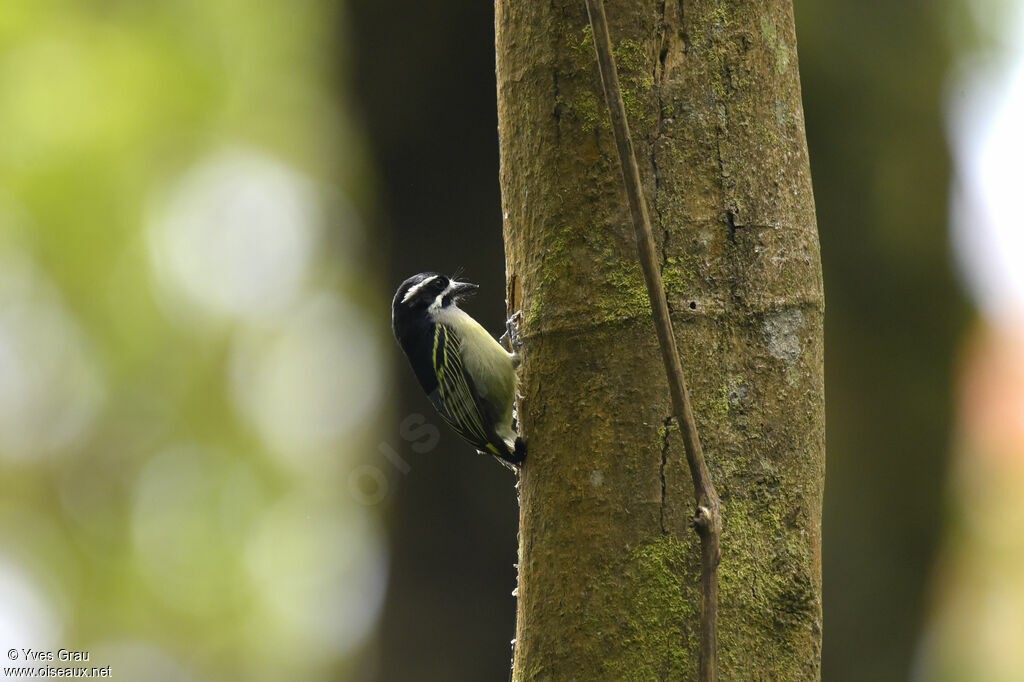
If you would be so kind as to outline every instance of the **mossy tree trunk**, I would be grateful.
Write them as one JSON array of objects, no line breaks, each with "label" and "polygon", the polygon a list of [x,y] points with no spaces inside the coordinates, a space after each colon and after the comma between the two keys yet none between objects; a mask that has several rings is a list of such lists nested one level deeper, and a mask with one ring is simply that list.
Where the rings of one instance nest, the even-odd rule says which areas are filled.
[{"label": "mossy tree trunk", "polygon": [[[530,446],[521,481],[520,578],[514,673],[515,680],[683,680],[697,677],[699,626],[699,542],[687,525],[693,510],[693,492],[661,362],[582,0],[536,3],[496,0],[499,134],[510,313],[521,309],[522,377],[521,430]],[[821,652],[820,516],[824,473],[823,298],[818,244],[800,95],[792,5],[781,0],[608,1],[607,12],[629,119],[662,257],[662,271],[705,453],[724,506],[719,605],[720,679],[817,679]]]}]

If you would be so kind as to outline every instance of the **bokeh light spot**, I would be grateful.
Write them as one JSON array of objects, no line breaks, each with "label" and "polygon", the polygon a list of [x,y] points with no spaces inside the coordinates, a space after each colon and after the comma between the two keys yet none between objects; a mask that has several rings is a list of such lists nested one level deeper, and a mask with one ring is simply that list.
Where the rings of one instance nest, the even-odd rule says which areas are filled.
[{"label": "bokeh light spot", "polygon": [[[177,446],[161,452],[149,460],[142,471],[137,485],[132,530],[143,573],[156,595],[172,607],[187,613],[204,614],[212,610],[228,609],[246,594],[245,585],[238,583],[231,570],[249,523],[258,521],[258,510],[264,503],[252,477],[243,465],[230,462],[222,454],[192,446]],[[245,501],[242,509],[232,509],[232,502]]]},{"label": "bokeh light spot", "polygon": [[297,645],[323,657],[345,654],[365,638],[376,620],[382,605],[387,573],[387,555],[382,534],[372,516],[358,508],[337,509],[331,506],[317,507],[307,499],[292,496],[277,504],[266,516],[248,548],[248,568],[270,615],[259,622],[276,624],[277,633],[253,632],[253,636],[262,641],[274,641],[277,646]]},{"label": "bokeh light spot", "polygon": [[56,290],[25,253],[9,249],[0,254],[0,459],[16,460],[53,453],[72,446],[83,439],[101,406],[105,393],[101,374],[82,330],[64,307]]},{"label": "bokeh light spot", "polygon": [[217,153],[186,173],[163,201],[157,202],[149,227],[150,256],[161,288],[197,309],[228,318],[256,319],[281,310],[296,297],[306,276],[319,235],[322,217],[313,185],[289,167],[255,150],[236,150]]},{"label": "bokeh light spot", "polygon": [[383,381],[381,352],[362,312],[334,295],[321,293],[312,295],[277,327],[265,330],[249,330],[238,337],[231,359],[231,390],[236,406],[282,461],[295,469],[320,476],[324,459],[337,457],[334,447],[349,430],[360,424],[377,409],[381,397]]},{"label": "bokeh light spot", "polygon": [[57,641],[61,628],[58,618],[48,599],[29,576],[4,557],[0,555],[0,642],[7,643],[7,647],[28,647],[44,649],[49,644]]}]

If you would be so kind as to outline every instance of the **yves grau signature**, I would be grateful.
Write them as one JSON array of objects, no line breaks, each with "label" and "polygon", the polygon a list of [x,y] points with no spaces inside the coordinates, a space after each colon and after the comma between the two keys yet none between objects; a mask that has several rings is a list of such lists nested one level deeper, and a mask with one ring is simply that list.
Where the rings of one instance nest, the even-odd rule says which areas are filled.
[{"label": "yves grau signature", "polygon": [[111,666],[67,666],[57,667],[49,665],[50,662],[79,663],[89,663],[90,653],[84,650],[72,650],[64,648],[49,650],[26,648],[10,648],[7,653],[9,661],[18,661],[24,665],[16,667],[3,667],[3,678],[21,677],[26,678],[52,678],[56,677],[67,678],[110,678],[112,674]]},{"label": "yves grau signature", "polygon": [[60,648],[55,652],[51,650],[38,650],[29,648],[15,649],[13,648],[8,651],[9,660],[39,661],[37,662],[60,660],[58,661],[79,662],[88,662],[91,654],[87,651],[79,651]]}]

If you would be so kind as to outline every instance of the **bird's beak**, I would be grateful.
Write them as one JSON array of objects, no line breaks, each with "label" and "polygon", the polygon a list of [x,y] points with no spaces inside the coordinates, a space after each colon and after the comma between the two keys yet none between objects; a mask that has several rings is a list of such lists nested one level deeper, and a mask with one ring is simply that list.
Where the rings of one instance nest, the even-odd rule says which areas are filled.
[{"label": "bird's beak", "polygon": [[476,291],[478,289],[478,285],[472,283],[453,281],[450,282],[448,289],[455,299],[459,299],[469,295]]}]

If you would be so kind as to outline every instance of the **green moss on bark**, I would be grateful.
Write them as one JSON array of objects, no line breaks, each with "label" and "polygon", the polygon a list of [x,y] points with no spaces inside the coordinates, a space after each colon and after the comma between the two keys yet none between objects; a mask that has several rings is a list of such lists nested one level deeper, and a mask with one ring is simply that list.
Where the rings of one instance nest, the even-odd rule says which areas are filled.
[{"label": "green moss on bark", "polygon": [[[588,603],[587,616],[590,626],[599,629],[610,623],[616,623],[614,630],[607,633],[606,644],[616,655],[606,657],[602,662],[600,679],[642,682],[661,680],[685,670],[694,676],[697,669],[696,651],[697,644],[689,625],[699,613],[699,597],[695,586],[682,578],[693,561],[693,545],[671,537],[661,536],[632,550],[625,565],[617,565],[598,580]],[[624,614],[621,609],[622,599],[634,607]]]}]

